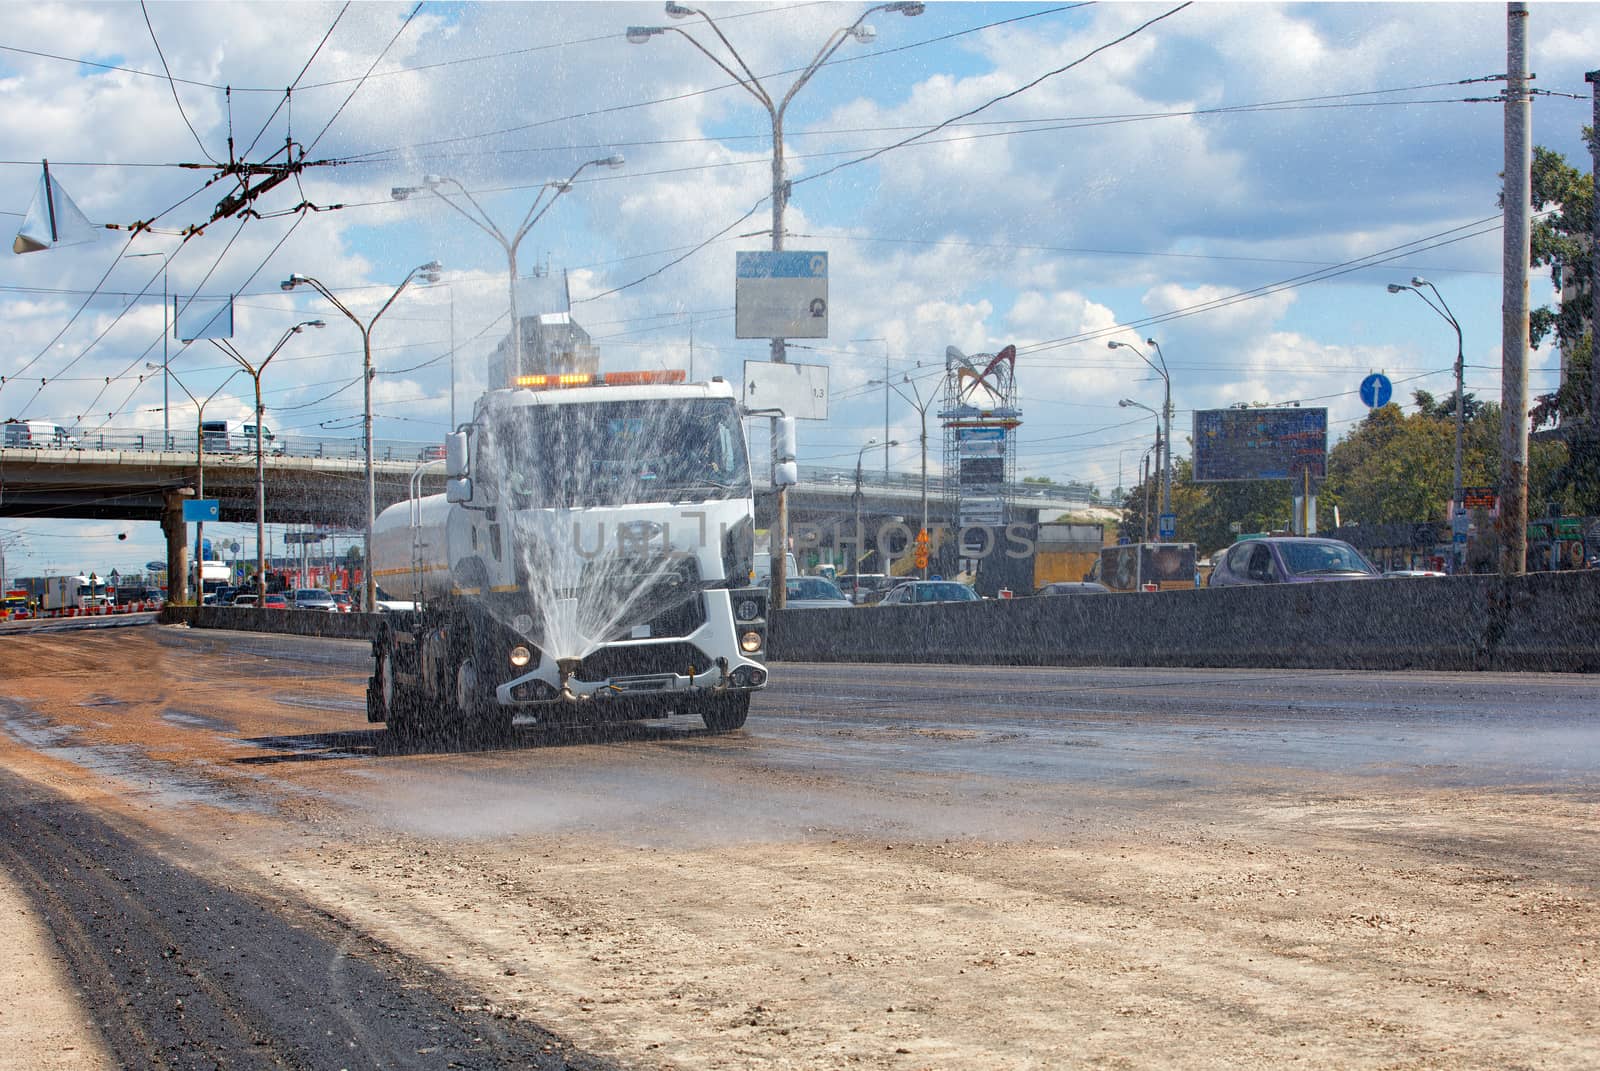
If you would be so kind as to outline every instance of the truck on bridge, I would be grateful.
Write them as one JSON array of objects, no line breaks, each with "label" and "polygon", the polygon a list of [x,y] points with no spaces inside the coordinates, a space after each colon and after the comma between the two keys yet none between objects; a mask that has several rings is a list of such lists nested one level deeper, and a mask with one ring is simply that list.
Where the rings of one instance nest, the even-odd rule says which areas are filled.
[{"label": "truck on bridge", "polygon": [[767,591],[752,584],[754,541],[753,495],[739,407],[729,383],[685,383],[682,371],[521,376],[518,387],[488,391],[476,404],[472,422],[445,439],[446,492],[421,497],[422,465],[413,476],[413,495],[381,513],[374,530],[372,579],[416,608],[387,612],[373,642],[374,669],[367,691],[367,717],[405,735],[505,733],[518,713],[546,722],[593,722],[696,713],[713,732],[735,730],[745,723],[752,694],[766,684]]}]

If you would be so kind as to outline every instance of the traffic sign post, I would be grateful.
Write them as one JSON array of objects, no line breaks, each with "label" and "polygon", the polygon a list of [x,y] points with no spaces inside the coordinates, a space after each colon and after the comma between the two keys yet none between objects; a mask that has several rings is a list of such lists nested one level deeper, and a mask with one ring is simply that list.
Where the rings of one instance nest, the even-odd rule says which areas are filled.
[{"label": "traffic sign post", "polygon": [[1359,387],[1359,395],[1363,403],[1370,408],[1377,408],[1386,405],[1390,401],[1393,392],[1392,383],[1387,376],[1380,373],[1374,373],[1367,376],[1361,383]]}]

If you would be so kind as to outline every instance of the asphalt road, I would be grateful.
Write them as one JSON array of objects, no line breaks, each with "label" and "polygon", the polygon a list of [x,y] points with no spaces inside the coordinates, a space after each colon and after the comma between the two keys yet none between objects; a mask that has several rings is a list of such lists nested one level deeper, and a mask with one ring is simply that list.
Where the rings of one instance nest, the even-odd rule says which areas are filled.
[{"label": "asphalt road", "polygon": [[[1186,824],[1238,818],[1242,801],[1336,799],[1418,792],[1544,794],[1579,801],[1600,799],[1600,691],[1588,677],[1554,675],[777,664],[743,731],[715,736],[687,717],[581,731],[520,722],[511,740],[489,748],[403,747],[381,726],[367,725],[360,697],[369,669],[366,643],[156,627],[0,639],[0,710],[7,737],[0,755],[0,863],[47,920],[115,1064],[133,1067],[612,1066],[536,1020],[496,1017],[488,1000],[431,960],[405,954],[279,884],[215,861],[216,833],[190,836],[175,817],[196,808],[263,827],[269,840],[342,827],[407,844],[506,843],[525,836],[575,844],[619,842],[650,850],[699,852],[736,843],[828,843],[830,837],[915,844],[969,837],[986,843],[1069,842],[1075,835],[1180,815]],[[1453,832],[1428,844],[1489,867],[1514,858],[1546,879],[1593,891],[1592,859],[1558,838],[1472,844]],[[1398,829],[1374,837],[1394,846],[1425,835]]]},{"label": "asphalt road", "polygon": [[[1588,677],[1565,675],[776,664],[770,687],[756,698],[746,730],[723,738],[705,733],[695,717],[577,731],[520,723],[512,741],[485,754],[447,742],[412,750],[366,721],[359,696],[370,668],[367,644],[254,633],[161,629],[162,644],[200,659],[201,677],[255,688],[276,702],[240,717],[206,703],[203,692],[177,697],[165,720],[187,730],[174,738],[202,764],[219,738],[248,744],[260,753],[234,760],[270,777],[280,767],[350,759],[353,777],[318,782],[317,790],[400,828],[450,834],[585,829],[624,835],[677,822],[692,837],[691,813],[713,832],[733,813],[744,830],[779,836],[824,828],[1045,836],[1093,810],[1138,811],[1172,801],[1199,807],[1209,795],[1305,788],[1359,778],[1385,785],[1463,788],[1520,786],[1583,791],[1600,788],[1600,691]],[[142,773],[204,793],[207,785],[169,762]],[[331,680],[346,686],[339,696],[328,695]]]}]

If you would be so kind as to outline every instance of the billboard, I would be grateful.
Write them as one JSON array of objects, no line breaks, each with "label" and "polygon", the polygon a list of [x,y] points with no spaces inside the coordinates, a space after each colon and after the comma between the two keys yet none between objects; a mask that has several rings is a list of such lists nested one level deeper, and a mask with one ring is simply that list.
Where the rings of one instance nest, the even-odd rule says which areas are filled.
[{"label": "billboard", "polygon": [[771,251],[736,253],[735,316],[735,338],[828,338],[828,254],[821,251]]},{"label": "billboard", "polygon": [[1194,412],[1194,482],[1299,479],[1307,469],[1314,480],[1326,475],[1327,437],[1327,409],[1294,407],[1204,410]]}]

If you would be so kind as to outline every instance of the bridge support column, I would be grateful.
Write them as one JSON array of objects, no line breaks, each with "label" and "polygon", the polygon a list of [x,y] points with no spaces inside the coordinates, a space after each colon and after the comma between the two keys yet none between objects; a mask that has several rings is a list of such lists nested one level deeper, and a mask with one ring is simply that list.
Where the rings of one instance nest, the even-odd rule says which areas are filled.
[{"label": "bridge support column", "polygon": [[191,488],[180,488],[166,491],[163,496],[163,506],[160,522],[167,546],[168,601],[172,603],[185,603],[189,602],[187,526],[183,518],[183,502],[195,494]]}]

